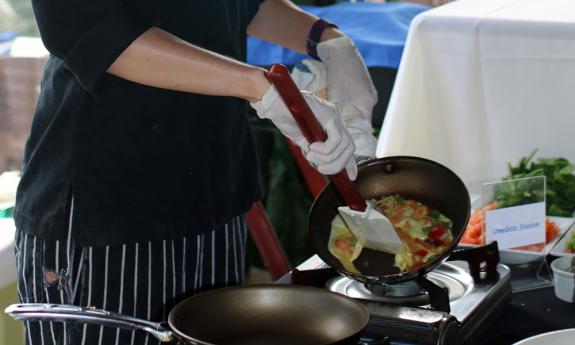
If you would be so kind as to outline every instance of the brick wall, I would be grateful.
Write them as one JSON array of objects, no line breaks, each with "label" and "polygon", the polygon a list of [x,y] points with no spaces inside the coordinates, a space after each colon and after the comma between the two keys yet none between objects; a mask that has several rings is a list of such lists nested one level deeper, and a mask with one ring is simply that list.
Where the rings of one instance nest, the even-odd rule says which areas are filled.
[{"label": "brick wall", "polygon": [[0,58],[0,172],[8,170],[15,170],[20,169],[26,140],[28,136],[33,115],[39,91],[39,86],[46,58],[8,57]]}]

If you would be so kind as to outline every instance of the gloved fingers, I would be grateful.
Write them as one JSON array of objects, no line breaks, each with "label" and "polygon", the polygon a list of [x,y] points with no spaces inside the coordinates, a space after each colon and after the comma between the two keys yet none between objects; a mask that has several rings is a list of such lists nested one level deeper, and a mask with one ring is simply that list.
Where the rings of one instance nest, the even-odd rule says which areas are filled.
[{"label": "gloved fingers", "polygon": [[324,164],[328,164],[333,161],[337,159],[345,152],[350,149],[348,148],[354,145],[350,136],[346,136],[337,142],[337,146],[333,150],[326,152],[323,148],[327,141],[325,143],[319,142],[314,143],[310,145],[310,150],[307,156],[308,160],[314,161],[318,165]]},{"label": "gloved fingers", "polygon": [[365,117],[371,119],[371,112],[378,99],[377,92],[366,65],[359,51],[353,42],[347,37],[339,37],[322,42],[317,46],[318,54],[325,64],[327,72],[326,77],[328,99],[340,108],[347,103],[352,103],[358,106]]},{"label": "gloved fingers", "polygon": [[[372,109],[368,109],[363,107],[363,106],[350,103],[340,103],[335,106],[341,105],[337,108],[340,110],[340,114],[344,122],[352,120],[356,120],[360,119],[366,121],[371,125],[372,113]],[[360,102],[365,105],[368,101],[363,103],[364,99],[359,98]]]},{"label": "gloved fingers", "polygon": [[302,136],[291,139],[290,140],[300,148],[304,156],[305,157],[309,152],[309,145],[306,139]]},{"label": "gloved fingers", "polygon": [[317,93],[323,90],[327,90],[327,71],[325,66],[322,62],[310,60],[303,60],[302,64],[306,66],[310,72],[312,76],[312,80],[305,89],[317,95]]},{"label": "gloved fingers", "polygon": [[310,150],[317,153],[321,155],[331,155],[335,152],[342,142],[344,138],[344,129],[338,127],[334,119],[324,127],[327,135],[327,140],[324,142],[315,142],[310,145]]},{"label": "gloved fingers", "polygon": [[[353,160],[353,154],[355,150],[354,144],[350,137],[345,131],[341,132],[345,134],[338,144],[335,150],[328,154],[322,154],[311,150],[311,144],[310,146],[310,150],[306,156],[309,161],[314,162],[317,166],[318,171],[324,174],[334,174],[342,171],[350,159]],[[317,143],[316,148],[323,143]]]},{"label": "gloved fingers", "polygon": [[306,153],[309,152],[309,144],[303,135],[299,128],[292,126],[278,126],[276,125],[282,134],[290,140]]},{"label": "gloved fingers", "polygon": [[352,133],[352,139],[356,148],[354,154],[357,156],[363,156],[374,157],[376,152],[377,144],[377,139],[373,135],[369,134],[363,134],[353,135]]},{"label": "gloved fingers", "polygon": [[358,170],[356,161],[353,156],[352,158],[348,163],[345,169],[346,169],[346,171],[350,180],[353,181],[357,178]]},{"label": "gloved fingers", "polygon": [[347,130],[352,136],[356,134],[367,134],[373,136],[373,127],[371,127],[371,123],[365,124],[358,122],[360,121],[355,122],[345,122],[345,128],[347,128]]},{"label": "gloved fingers", "polygon": [[341,171],[348,166],[351,162],[355,163],[353,155],[354,149],[353,145],[350,145],[348,148],[333,160],[330,162],[322,164],[318,164],[317,168],[319,172],[325,175],[332,175],[337,173]]},{"label": "gloved fingers", "polygon": [[312,81],[314,80],[314,75],[310,69],[303,63],[298,63],[293,69],[291,73],[291,77],[294,82],[299,89],[304,89],[312,92],[316,91],[311,88]]},{"label": "gloved fingers", "polygon": [[[323,62],[327,62],[332,58],[345,57],[349,54],[355,54],[356,47],[354,43],[347,36],[343,36],[320,42],[317,46],[317,51],[320,58]],[[332,52],[337,52],[337,54],[333,54]]]}]

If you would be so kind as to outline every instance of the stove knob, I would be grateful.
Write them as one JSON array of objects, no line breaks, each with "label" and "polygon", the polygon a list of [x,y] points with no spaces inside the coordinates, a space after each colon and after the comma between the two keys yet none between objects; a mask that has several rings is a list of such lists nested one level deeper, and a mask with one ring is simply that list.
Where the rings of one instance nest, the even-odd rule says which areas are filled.
[{"label": "stove knob", "polygon": [[460,334],[461,326],[455,317],[452,316],[443,322],[439,329],[439,333],[438,344],[445,345],[452,345],[461,343],[460,338]]}]

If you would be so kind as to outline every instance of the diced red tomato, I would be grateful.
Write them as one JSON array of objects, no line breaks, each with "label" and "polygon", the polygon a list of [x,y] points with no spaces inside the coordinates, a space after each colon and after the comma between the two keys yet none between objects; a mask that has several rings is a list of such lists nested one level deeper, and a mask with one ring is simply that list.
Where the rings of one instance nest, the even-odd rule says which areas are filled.
[{"label": "diced red tomato", "polygon": [[477,238],[481,235],[482,229],[482,224],[478,224],[475,224],[468,226],[468,231],[467,229],[466,234],[472,238]]},{"label": "diced red tomato", "polygon": [[427,255],[428,254],[427,250],[423,249],[419,249],[414,252],[414,254],[417,256],[421,256],[423,257]]},{"label": "diced red tomato", "polygon": [[552,241],[559,235],[560,231],[559,227],[558,225],[547,218],[546,219],[546,243],[548,243]]}]

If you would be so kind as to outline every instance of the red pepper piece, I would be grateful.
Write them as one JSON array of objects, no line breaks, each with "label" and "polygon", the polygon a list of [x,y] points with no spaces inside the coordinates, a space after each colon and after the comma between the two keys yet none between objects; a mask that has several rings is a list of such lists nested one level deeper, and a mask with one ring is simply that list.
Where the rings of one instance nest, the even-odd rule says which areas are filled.
[{"label": "red pepper piece", "polygon": [[439,239],[445,232],[445,229],[443,225],[441,224],[438,226],[428,234],[428,238],[435,240]]}]

